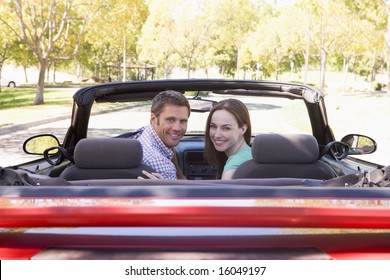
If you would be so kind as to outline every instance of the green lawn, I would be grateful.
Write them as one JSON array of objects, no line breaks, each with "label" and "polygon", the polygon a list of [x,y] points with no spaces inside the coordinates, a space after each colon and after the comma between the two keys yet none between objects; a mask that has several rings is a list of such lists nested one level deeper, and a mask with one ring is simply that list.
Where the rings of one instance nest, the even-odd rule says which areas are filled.
[{"label": "green lawn", "polygon": [[[0,110],[7,109],[26,107],[32,106],[35,98],[36,90],[35,88],[6,88],[2,87],[0,94]],[[72,97],[77,89],[75,88],[46,88],[44,92],[44,103],[46,104],[40,106],[59,105],[71,106],[73,100]]]},{"label": "green lawn", "polygon": [[54,116],[65,115],[71,115],[72,106],[74,93],[76,92],[78,88],[59,88],[49,87],[45,89],[44,96],[44,105],[33,105],[36,91],[34,87],[19,87],[17,88],[2,88],[0,94],[0,127],[39,120]]}]

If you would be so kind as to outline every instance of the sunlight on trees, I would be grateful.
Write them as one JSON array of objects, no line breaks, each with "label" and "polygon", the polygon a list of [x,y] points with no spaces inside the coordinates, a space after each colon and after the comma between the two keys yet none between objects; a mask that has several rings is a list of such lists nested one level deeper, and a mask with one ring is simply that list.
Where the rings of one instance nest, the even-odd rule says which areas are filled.
[{"label": "sunlight on trees", "polygon": [[[48,1],[29,1],[10,0],[2,2],[3,7],[1,20],[3,24],[7,26],[11,34],[27,46],[27,47],[34,55],[38,61],[39,67],[39,75],[35,100],[34,105],[44,104],[44,97],[43,95],[45,74],[49,64],[59,60],[70,60],[76,56],[87,21],[89,20],[94,9],[99,8],[99,1],[93,1],[89,3],[85,1],[75,1],[71,0],[61,1],[54,0]],[[5,4],[8,8],[8,10],[3,9]]]},{"label": "sunlight on trees", "polygon": [[109,77],[117,81],[137,79],[169,78],[177,67],[185,70],[187,78],[191,78],[195,70],[202,70],[208,78],[210,68],[218,69],[220,76],[250,79],[287,79],[306,82],[307,71],[311,69],[321,72],[315,85],[322,89],[326,87],[326,73],[330,71],[344,72],[344,90],[348,89],[351,75],[364,78],[372,85],[376,82],[378,74],[389,74],[390,38],[387,24],[390,13],[390,1],[380,0],[301,0],[293,1],[237,0],[126,0],[97,0],[93,1],[71,0],[28,1],[14,0],[0,0],[0,42],[7,51],[1,58],[0,71],[4,61],[25,67],[37,66],[40,70],[35,104],[44,103],[43,94],[47,70],[70,69],[82,80],[91,76],[98,82],[107,81]]}]

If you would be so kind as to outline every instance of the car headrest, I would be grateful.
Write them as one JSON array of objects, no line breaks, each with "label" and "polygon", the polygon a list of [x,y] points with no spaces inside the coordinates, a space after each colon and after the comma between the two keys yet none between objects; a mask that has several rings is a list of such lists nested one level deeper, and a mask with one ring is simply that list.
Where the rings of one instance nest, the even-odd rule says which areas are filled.
[{"label": "car headrest", "polygon": [[318,160],[319,154],[319,148],[317,140],[314,136],[306,134],[276,134],[270,133],[268,134],[260,134],[255,136],[252,145],[252,155],[254,160],[259,163],[291,164],[301,164],[312,163]]},{"label": "car headrest", "polygon": [[74,152],[74,157],[75,165],[81,168],[90,169],[124,169],[133,168],[141,164],[143,153],[142,146],[139,141],[134,139],[112,138],[86,138],[79,141],[76,146]]}]

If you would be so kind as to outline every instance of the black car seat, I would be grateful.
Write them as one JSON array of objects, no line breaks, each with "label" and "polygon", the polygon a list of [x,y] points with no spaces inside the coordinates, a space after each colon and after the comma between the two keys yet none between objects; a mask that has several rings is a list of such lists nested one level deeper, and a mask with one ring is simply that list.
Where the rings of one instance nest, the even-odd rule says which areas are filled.
[{"label": "black car seat", "polygon": [[153,172],[152,168],[142,163],[143,153],[142,147],[139,141],[134,139],[112,138],[86,138],[79,141],[76,146],[74,152],[74,165],[70,166],[61,173],[60,177],[70,181],[77,180],[100,179],[134,179],[142,175],[142,170]]},{"label": "black car seat", "polygon": [[253,159],[243,163],[234,173],[233,179],[242,178],[297,178],[320,179],[330,179],[336,177],[335,171],[326,163],[318,159],[320,152],[318,142],[314,136],[305,134],[278,134],[271,133],[267,134],[260,134],[255,137],[252,146],[252,153]]}]

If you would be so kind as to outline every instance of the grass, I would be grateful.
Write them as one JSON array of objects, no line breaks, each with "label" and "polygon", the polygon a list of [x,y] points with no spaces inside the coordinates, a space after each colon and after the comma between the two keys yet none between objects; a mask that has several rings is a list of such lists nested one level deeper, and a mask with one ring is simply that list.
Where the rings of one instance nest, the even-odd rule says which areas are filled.
[{"label": "grass", "polygon": [[25,87],[19,88],[2,88],[0,94],[0,127],[38,120],[44,118],[62,114],[70,116],[73,100],[73,95],[77,90],[77,88],[46,88],[44,92],[44,104],[40,105],[33,105],[35,97],[36,91],[35,87]]},{"label": "grass", "polygon": [[[33,106],[34,101],[36,93],[35,88],[30,87],[26,88],[2,88],[0,94],[0,110],[7,109],[27,107]],[[47,106],[54,105],[67,106],[71,106],[72,102],[72,97],[76,89],[72,88],[63,89],[55,88],[47,88],[44,92],[44,104],[39,106]]]}]

